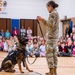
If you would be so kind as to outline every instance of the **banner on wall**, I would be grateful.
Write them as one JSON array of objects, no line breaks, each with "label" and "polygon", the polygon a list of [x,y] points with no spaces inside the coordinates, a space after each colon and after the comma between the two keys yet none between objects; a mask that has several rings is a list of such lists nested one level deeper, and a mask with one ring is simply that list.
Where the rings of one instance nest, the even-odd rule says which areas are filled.
[{"label": "banner on wall", "polygon": [[0,14],[7,14],[6,10],[7,8],[7,4],[8,6],[7,0],[0,0]]}]

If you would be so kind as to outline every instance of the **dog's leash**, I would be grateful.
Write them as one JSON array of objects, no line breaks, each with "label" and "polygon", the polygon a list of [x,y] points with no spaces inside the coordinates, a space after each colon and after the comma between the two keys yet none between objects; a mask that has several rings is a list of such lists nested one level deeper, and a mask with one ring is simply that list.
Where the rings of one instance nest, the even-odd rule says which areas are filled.
[{"label": "dog's leash", "polygon": [[[37,22],[39,26],[43,39],[44,39],[44,37],[40,24],[38,20],[37,21]],[[35,57],[34,61],[31,63],[30,64],[29,60],[27,56],[27,60],[30,65],[34,64],[36,60],[38,57]]]},{"label": "dog's leash", "polygon": [[44,37],[42,29],[38,20],[37,21],[37,22],[39,26],[41,34],[44,40]]},{"label": "dog's leash", "polygon": [[34,64],[37,58],[36,56],[34,60],[31,64],[29,61],[28,56],[27,59],[28,64],[32,65],[33,64]]}]

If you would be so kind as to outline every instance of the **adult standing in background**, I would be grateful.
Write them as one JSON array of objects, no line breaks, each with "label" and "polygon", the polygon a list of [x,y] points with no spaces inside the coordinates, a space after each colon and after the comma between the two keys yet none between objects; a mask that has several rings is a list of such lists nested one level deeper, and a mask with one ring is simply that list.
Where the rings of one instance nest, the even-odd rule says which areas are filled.
[{"label": "adult standing in background", "polygon": [[18,36],[19,34],[19,32],[16,28],[15,26],[14,29],[12,32],[12,36]]},{"label": "adult standing in background", "polygon": [[69,25],[66,25],[65,36],[67,35],[71,36],[70,35],[72,32],[72,30]]},{"label": "adult standing in background", "polygon": [[25,37],[26,35],[26,30],[23,25],[21,29],[20,30],[21,35],[20,33],[21,37]]},{"label": "adult standing in background", "polygon": [[27,37],[30,39],[32,35],[32,31],[30,27],[28,27],[27,32]]},{"label": "adult standing in background", "polygon": [[57,4],[53,1],[49,1],[47,4],[47,10],[48,10],[50,14],[49,13],[49,17],[47,21],[40,16],[37,17],[38,21],[44,22],[42,23],[47,26],[46,37],[47,38],[46,43],[46,58],[48,63],[49,73],[46,73],[46,75],[57,75],[57,70],[56,72],[57,68],[57,61],[58,63],[57,58],[57,48],[56,50],[57,44],[58,35],[59,31],[58,33],[59,28],[58,24],[59,22],[59,18],[58,13],[55,8],[59,7],[58,6],[58,4]]}]

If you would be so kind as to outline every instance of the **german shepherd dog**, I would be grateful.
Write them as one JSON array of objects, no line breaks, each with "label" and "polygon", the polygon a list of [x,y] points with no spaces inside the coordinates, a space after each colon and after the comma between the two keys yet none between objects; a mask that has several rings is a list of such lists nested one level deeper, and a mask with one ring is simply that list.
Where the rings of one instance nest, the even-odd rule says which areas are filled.
[{"label": "german shepherd dog", "polygon": [[[26,44],[26,40],[24,40],[22,41],[22,40],[20,40],[21,46],[19,48],[17,48],[17,50],[16,50],[6,56],[6,58],[2,61],[1,68],[0,68],[0,71],[4,70],[5,72],[12,72],[12,73],[16,71],[14,70],[15,65],[18,64],[18,66],[21,73],[25,73],[22,71],[22,68],[21,68],[21,61],[22,62],[24,67],[26,67],[26,68],[29,72],[33,72],[34,71],[29,69],[29,68],[26,62],[26,57],[28,57],[26,56],[26,49],[24,47],[25,47],[25,44]],[[24,47],[23,46],[24,45]],[[22,46],[22,47],[21,47]]]}]

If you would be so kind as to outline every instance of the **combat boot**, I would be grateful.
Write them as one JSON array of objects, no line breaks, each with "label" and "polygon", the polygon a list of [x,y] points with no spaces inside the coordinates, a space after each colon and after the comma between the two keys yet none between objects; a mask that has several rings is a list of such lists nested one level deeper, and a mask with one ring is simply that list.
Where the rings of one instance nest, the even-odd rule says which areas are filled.
[{"label": "combat boot", "polygon": [[54,72],[54,68],[50,68],[49,71],[49,73],[44,74],[46,75],[55,75]]},{"label": "combat boot", "polygon": [[50,68],[50,75],[55,75],[54,72],[54,68]]}]

